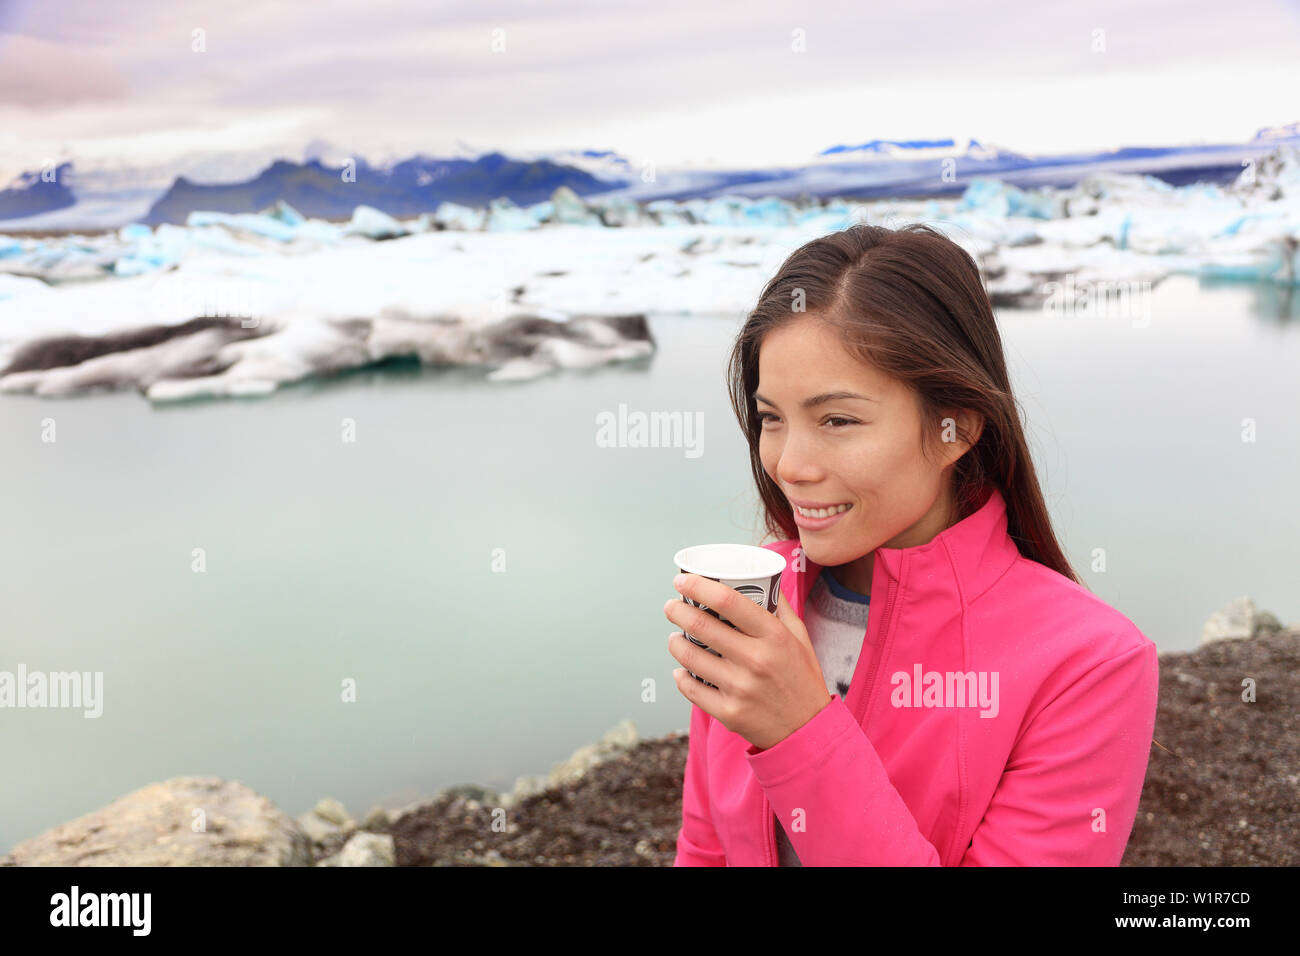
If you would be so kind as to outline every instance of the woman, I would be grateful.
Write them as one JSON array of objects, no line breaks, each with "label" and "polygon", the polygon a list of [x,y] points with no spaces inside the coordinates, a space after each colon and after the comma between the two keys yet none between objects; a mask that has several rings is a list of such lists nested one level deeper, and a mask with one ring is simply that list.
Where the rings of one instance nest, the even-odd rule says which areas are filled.
[{"label": "woman", "polygon": [[667,603],[666,617],[722,654],[715,657],[674,632],[669,639],[678,689],[693,704],[675,865],[1118,865],[1133,826],[1149,755],[1159,685],[1156,647],[1131,621],[1082,586],[1056,540],[1018,417],[992,308],[973,259],[939,232],[918,223],[898,230],[862,224],[809,242],[793,253],[766,287],[734,344],[728,383],[773,542],[764,545],[787,558],[777,615],[769,614],[718,582],[696,575],[679,575],[678,591],[728,617],[735,629],[678,599]]}]

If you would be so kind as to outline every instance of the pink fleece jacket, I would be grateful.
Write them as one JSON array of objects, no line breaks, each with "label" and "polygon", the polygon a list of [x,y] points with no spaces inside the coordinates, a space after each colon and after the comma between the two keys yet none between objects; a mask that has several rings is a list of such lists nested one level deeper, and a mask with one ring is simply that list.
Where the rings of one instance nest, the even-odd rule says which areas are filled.
[{"label": "pink fleece jacket", "polygon": [[[1157,648],[1130,620],[1075,582],[1021,555],[1009,535],[1004,497],[994,488],[982,508],[919,547],[876,549],[865,640],[846,698],[835,695],[817,715],[777,744],[762,751],[692,704],[676,866],[776,866],[775,812],[804,866],[869,865],[1118,866],[1134,823],[1150,751],[1158,688]],[[764,545],[787,558],[780,586],[798,616],[820,570],[791,539]]]}]

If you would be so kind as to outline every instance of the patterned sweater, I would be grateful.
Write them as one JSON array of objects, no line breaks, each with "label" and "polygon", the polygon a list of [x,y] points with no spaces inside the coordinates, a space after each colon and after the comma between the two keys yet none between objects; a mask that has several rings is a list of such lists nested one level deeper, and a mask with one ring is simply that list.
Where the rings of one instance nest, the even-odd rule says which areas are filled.
[{"label": "patterned sweater", "polygon": [[[804,622],[826,681],[828,692],[846,697],[865,636],[869,609],[869,597],[849,590],[835,580],[830,568],[824,568],[810,591],[804,617]],[[801,866],[781,820],[773,814],[777,822],[775,832],[780,866]],[[792,825],[795,821],[785,821],[785,825]]]}]

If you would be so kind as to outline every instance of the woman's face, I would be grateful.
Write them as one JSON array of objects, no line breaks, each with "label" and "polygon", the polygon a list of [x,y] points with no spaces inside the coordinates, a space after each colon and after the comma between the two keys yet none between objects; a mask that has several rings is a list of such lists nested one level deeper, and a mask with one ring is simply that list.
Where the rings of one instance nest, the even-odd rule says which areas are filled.
[{"label": "woman's face", "polygon": [[[870,590],[871,554],[878,547],[902,548],[925,544],[955,520],[948,469],[967,446],[957,442],[942,443],[943,422],[922,422],[918,396],[912,389],[850,355],[831,326],[808,314],[768,333],[761,344],[756,409],[762,421],[760,456],[764,469],[793,505],[803,502],[824,506],[850,506],[831,523],[805,518],[794,508],[803,554],[821,566],[839,567],[864,557],[865,562],[836,575],[844,585],[867,594]],[[922,426],[933,431],[933,442],[943,451],[930,453],[939,461],[926,460],[921,447]],[[839,392],[855,393],[863,398],[837,397],[806,406],[805,402]]]}]

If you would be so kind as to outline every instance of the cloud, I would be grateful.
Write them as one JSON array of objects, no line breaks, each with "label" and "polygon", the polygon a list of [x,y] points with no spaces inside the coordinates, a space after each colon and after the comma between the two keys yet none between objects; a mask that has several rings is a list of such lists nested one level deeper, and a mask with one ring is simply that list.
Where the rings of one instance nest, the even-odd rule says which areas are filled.
[{"label": "cloud", "polygon": [[0,36],[0,103],[33,108],[68,105],[82,102],[120,100],[129,94],[128,80],[112,62],[92,49],[72,47],[21,34]]},{"label": "cloud", "polygon": [[[1240,0],[1227,7],[1209,0],[1097,0],[1084,12],[1021,0],[1003,0],[976,10],[953,0],[920,0],[884,5],[845,0],[702,3],[697,0],[629,0],[594,6],[587,0],[439,0],[369,0],[364,4],[318,0],[225,0],[219,5],[193,0],[63,0],[23,5],[0,7],[0,48],[0,115],[9,134],[63,145],[79,154],[92,139],[105,150],[129,134],[151,155],[194,150],[206,131],[249,149],[319,137],[369,156],[388,151],[436,151],[461,140],[511,152],[590,146],[642,154],[662,162],[714,156],[750,162],[799,161],[830,145],[874,138],[967,137],[1028,151],[1078,145],[1244,138],[1259,126],[1293,121],[1294,115],[1296,14],[1260,0]],[[193,30],[205,30],[205,52],[190,49]],[[806,52],[791,50],[795,30],[806,31]],[[491,49],[495,29],[504,30],[505,52]],[[282,117],[258,133],[258,117]],[[1105,52],[1095,50],[1096,30],[1104,30]]]}]

